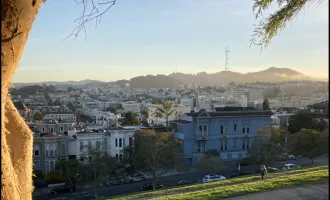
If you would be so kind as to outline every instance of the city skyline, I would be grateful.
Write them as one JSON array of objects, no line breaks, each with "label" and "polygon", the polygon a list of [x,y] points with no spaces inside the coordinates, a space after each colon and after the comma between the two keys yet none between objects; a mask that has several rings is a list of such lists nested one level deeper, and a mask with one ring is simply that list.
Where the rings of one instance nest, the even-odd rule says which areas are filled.
[{"label": "city skyline", "polygon": [[[150,74],[172,74],[176,68],[178,72],[187,73],[207,72],[212,73],[225,70],[225,46],[230,46],[229,61],[230,71],[244,73],[264,70],[270,67],[286,67],[316,78],[328,79],[328,5],[324,6],[311,5],[291,23],[273,41],[267,49],[260,52],[260,48],[256,46],[250,47],[250,41],[253,31],[254,15],[252,11],[253,2],[223,1],[209,1],[205,2],[184,0],[179,2],[172,0],[163,3],[147,0],[136,2],[130,2],[122,0],[117,2],[103,17],[101,23],[95,28],[95,22],[90,22],[87,27],[87,42],[82,32],[77,40],[69,39],[63,40],[75,27],[74,19],[79,17],[82,8],[73,1],[67,2],[47,2],[42,7],[30,34],[27,44],[18,68],[13,78],[13,82],[27,82],[60,81],[91,79],[105,81],[112,81]],[[57,14],[60,9],[62,15]]]}]

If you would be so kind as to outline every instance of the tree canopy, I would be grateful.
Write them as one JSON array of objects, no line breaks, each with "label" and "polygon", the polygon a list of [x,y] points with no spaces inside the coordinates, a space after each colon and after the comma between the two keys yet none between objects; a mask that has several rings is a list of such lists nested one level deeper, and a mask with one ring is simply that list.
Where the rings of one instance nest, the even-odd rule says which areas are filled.
[{"label": "tree canopy", "polygon": [[275,162],[277,157],[284,153],[284,142],[285,134],[284,130],[283,130],[276,128],[271,127],[267,127],[258,131],[256,136],[253,141],[251,148],[248,149],[248,156],[252,158],[258,163],[262,163],[266,165],[267,165],[271,164]]},{"label": "tree canopy", "polygon": [[125,113],[125,118],[123,124],[124,126],[128,126],[141,125],[141,122],[138,120],[137,115],[136,113],[132,111],[127,111],[129,112]]},{"label": "tree canopy", "polygon": [[153,177],[153,185],[155,186],[157,178],[169,170],[175,169],[180,170],[185,170],[185,165],[184,156],[180,148],[180,141],[173,136],[171,132],[157,133],[153,130],[148,129],[138,131],[134,136],[134,142],[130,146],[125,149],[124,154],[128,163],[134,168],[143,171],[150,172]]},{"label": "tree canopy", "polygon": [[201,170],[206,171],[211,174],[215,174],[223,167],[224,161],[221,159],[220,154],[216,149],[212,149],[207,151],[206,151],[204,156],[199,160],[197,164],[197,168]]},{"label": "tree canopy", "polygon": [[312,118],[312,117],[305,113],[298,113],[289,117],[289,126],[288,128],[289,132],[294,133],[298,132],[302,129],[314,129],[320,131],[322,131],[327,127],[327,123],[323,120],[318,121],[318,120]]},{"label": "tree canopy", "polygon": [[[253,9],[256,14],[256,20],[258,21],[255,27],[254,33],[251,42],[262,47],[267,47],[270,43],[273,37],[279,34],[280,31],[285,28],[287,24],[295,18],[303,9],[307,4],[315,3],[319,4],[323,2],[329,2],[322,0],[292,0],[288,1],[282,0],[255,0],[254,2]],[[277,4],[278,8],[275,12],[269,15],[268,17],[264,18],[263,13],[273,4]]]},{"label": "tree canopy", "polygon": [[300,155],[307,157],[311,159],[312,163],[314,163],[314,158],[325,154],[328,153],[328,137],[329,131],[326,135],[326,133],[321,134],[319,131],[310,129],[301,129],[298,134],[294,134],[291,140],[290,145],[290,150],[293,154]]}]

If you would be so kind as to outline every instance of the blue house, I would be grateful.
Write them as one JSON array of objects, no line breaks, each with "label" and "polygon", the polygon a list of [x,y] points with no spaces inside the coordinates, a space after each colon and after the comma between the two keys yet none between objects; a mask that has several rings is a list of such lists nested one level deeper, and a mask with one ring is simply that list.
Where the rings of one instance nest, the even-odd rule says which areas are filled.
[{"label": "blue house", "polygon": [[225,161],[229,161],[242,160],[246,155],[247,150],[251,147],[256,132],[260,129],[270,125],[272,112],[269,110],[258,110],[250,108],[230,107],[226,107],[222,108],[217,108],[212,112],[208,112],[202,108],[199,112],[186,113],[184,117],[185,119],[190,118],[190,120],[177,120],[171,122],[175,137],[176,137],[182,141],[182,149],[190,165],[194,166],[198,160],[202,157],[207,150],[215,149],[219,151],[222,159]]}]

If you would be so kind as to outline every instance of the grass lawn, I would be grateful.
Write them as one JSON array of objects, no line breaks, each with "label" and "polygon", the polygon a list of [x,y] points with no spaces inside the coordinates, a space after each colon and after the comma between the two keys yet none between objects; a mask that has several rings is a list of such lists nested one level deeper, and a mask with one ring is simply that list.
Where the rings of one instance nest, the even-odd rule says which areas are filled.
[{"label": "grass lawn", "polygon": [[300,168],[292,170],[269,173],[264,181],[260,181],[260,175],[256,175],[240,177],[214,182],[185,186],[181,186],[170,188],[169,189],[135,193],[128,195],[123,195],[111,198],[112,199],[218,199],[235,196],[256,192],[269,190],[303,184],[328,181],[328,165],[322,165],[324,166],[319,166]]}]

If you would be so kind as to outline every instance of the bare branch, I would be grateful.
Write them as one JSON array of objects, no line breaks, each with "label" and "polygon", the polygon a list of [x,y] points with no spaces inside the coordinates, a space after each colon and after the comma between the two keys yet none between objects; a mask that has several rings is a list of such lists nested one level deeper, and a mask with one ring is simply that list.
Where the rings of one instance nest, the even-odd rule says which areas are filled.
[{"label": "bare branch", "polygon": [[[68,38],[73,37],[75,40],[79,35],[82,30],[83,30],[85,35],[85,40],[87,40],[87,35],[86,26],[87,22],[94,20],[95,20],[95,26],[96,28],[97,24],[101,22],[101,19],[104,13],[106,13],[116,2],[116,0],[110,0],[103,2],[98,2],[103,0],[75,0],[76,3],[81,4],[82,4],[83,8],[83,10],[81,16],[74,20],[74,21],[78,23],[78,24],[73,30],[70,35],[65,38],[64,39],[64,40]],[[91,5],[91,9],[89,13],[88,11],[88,5]],[[105,8],[102,6],[106,6]]]}]

